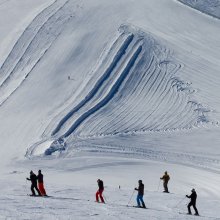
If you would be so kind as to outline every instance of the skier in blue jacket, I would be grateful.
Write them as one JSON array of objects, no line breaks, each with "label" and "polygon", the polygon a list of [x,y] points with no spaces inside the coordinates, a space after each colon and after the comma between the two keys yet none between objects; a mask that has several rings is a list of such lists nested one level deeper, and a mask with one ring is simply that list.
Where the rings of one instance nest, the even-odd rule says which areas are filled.
[{"label": "skier in blue jacket", "polygon": [[[138,188],[136,188],[134,189],[138,191],[137,200],[137,207],[138,207],[142,208],[140,207],[145,208],[146,208],[143,198],[144,194],[144,183],[143,185],[142,180],[139,180],[138,183],[139,184]],[[141,201],[142,205],[142,207],[140,204]]]}]

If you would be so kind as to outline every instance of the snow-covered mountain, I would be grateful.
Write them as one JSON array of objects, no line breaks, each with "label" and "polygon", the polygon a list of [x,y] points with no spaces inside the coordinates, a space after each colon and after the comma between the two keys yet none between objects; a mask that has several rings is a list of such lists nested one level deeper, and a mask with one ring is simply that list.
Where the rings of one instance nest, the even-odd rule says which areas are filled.
[{"label": "snow-covered mountain", "polygon": [[[199,195],[198,207],[203,219],[220,218],[219,206],[220,190],[219,184],[220,162],[219,138],[220,104],[219,94],[220,72],[220,1],[178,0],[120,0],[116,1],[94,0],[19,0],[1,0],[0,5],[0,99],[1,180],[0,184],[4,190],[0,199],[4,208],[0,212],[3,219],[27,219],[31,216],[35,219],[132,219],[136,218],[165,219],[192,219],[178,212],[186,212],[185,201],[178,203],[192,188],[196,188]],[[28,184],[25,180],[31,170],[43,169],[48,193],[54,196],[50,198],[27,198]],[[145,196],[149,210],[138,210],[126,207],[137,179],[143,179],[146,189]],[[106,187],[105,192],[107,205],[93,203],[97,178],[104,179]],[[162,196],[159,178],[166,169],[171,173],[170,191],[175,193]]]},{"label": "snow-covered mountain", "polygon": [[220,1],[218,0],[186,0],[178,0],[181,2],[204,13],[217,18],[218,20],[220,16]]}]

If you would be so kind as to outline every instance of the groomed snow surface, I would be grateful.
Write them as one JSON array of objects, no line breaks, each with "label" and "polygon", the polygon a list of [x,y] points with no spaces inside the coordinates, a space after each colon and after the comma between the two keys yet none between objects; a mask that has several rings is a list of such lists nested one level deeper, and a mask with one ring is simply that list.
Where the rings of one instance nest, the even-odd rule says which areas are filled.
[{"label": "groomed snow surface", "polygon": [[[0,202],[0,219],[90,219],[105,220],[120,219],[124,220],[135,219],[220,219],[220,126],[220,73],[220,0],[198,0],[120,0],[116,1],[98,0],[0,0],[0,138],[1,142],[0,153],[0,185],[1,189]],[[31,169],[36,173],[40,169],[44,173],[46,191],[49,197],[30,197],[30,182],[26,180]],[[197,206],[201,217],[185,215],[189,200],[184,196],[190,193],[194,187],[198,194]],[[136,194],[134,190],[141,178],[145,186],[145,201],[147,209],[134,209]],[[98,178],[103,179],[105,187],[104,196],[106,204],[96,203],[95,196]],[[169,184],[170,194],[162,193],[163,187],[160,178],[167,169],[171,177]]]}]

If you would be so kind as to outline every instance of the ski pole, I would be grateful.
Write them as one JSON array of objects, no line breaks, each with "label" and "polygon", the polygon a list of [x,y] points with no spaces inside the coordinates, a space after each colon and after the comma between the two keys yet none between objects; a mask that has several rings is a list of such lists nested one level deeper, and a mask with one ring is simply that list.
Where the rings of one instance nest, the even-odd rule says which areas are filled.
[{"label": "ski pole", "polygon": [[105,201],[108,203],[106,197],[103,195]]},{"label": "ski pole", "polygon": [[132,198],[135,191],[135,189],[134,189],[128,203],[127,206],[130,204]]},{"label": "ski pole", "polygon": [[185,197],[179,201],[176,206],[173,207],[176,208],[184,201],[186,197]]},{"label": "ski pole", "polygon": [[161,183],[161,179],[160,179],[158,184],[157,193],[159,191],[160,183]]},{"label": "ski pole", "polygon": [[26,183],[25,186],[25,190],[28,196],[29,193],[30,195],[28,184],[27,177],[25,183]]}]

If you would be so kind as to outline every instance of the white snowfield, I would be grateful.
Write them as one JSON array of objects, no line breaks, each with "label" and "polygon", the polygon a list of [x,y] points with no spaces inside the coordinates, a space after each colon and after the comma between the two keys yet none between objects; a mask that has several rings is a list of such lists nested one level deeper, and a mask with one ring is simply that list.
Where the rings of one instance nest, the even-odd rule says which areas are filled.
[{"label": "white snowfield", "polygon": [[[220,219],[220,94],[220,0],[119,0],[115,1],[99,0],[0,0],[0,155],[0,185],[1,189],[0,202],[0,219],[84,219],[111,220],[148,219],[152,220],[169,219]],[[46,190],[49,197],[30,197],[30,182],[26,180],[31,169],[36,173],[40,168],[43,172]],[[185,195],[190,194],[193,187],[198,193],[197,207],[201,217],[186,215],[188,200]],[[137,186],[140,178],[145,185],[145,194],[144,198],[147,209],[135,209],[137,192],[133,190]],[[104,196],[106,204],[94,202],[98,178],[103,179],[105,187]],[[170,194],[163,193],[163,184],[160,178],[166,170],[171,178],[169,185]]]}]

